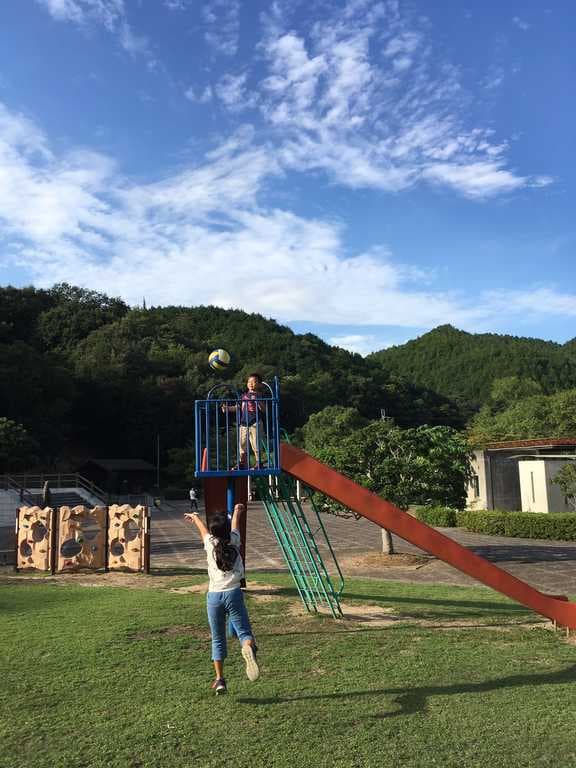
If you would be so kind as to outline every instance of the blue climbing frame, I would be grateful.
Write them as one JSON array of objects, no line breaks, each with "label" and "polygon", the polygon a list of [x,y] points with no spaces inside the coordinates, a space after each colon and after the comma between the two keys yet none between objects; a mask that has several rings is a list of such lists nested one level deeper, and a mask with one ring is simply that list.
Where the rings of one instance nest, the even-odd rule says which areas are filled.
[{"label": "blue climbing frame", "polygon": [[[279,383],[276,377],[271,385],[263,381],[261,392],[252,402],[256,404],[255,423],[247,426],[247,408],[240,392],[228,384],[219,384],[211,389],[206,399],[195,402],[195,441],[196,477],[264,476],[280,474],[279,387]],[[245,457],[241,456],[242,443],[244,443]]]}]

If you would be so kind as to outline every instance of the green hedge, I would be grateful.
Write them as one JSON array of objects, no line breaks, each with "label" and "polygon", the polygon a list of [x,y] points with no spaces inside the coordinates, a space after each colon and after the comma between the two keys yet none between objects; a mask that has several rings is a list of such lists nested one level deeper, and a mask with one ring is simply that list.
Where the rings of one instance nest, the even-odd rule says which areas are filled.
[{"label": "green hedge", "polygon": [[450,507],[438,506],[422,506],[415,509],[415,517],[433,527],[461,527],[476,533],[491,535],[537,539],[576,541],[576,513],[545,513],[475,510],[457,511]]},{"label": "green hedge", "polygon": [[457,511],[453,508],[441,506],[424,506],[416,508],[415,512],[416,518],[431,526],[438,527],[453,527],[457,525]]},{"label": "green hedge", "polygon": [[457,513],[457,526],[477,533],[500,536],[573,541],[576,540],[576,513],[543,513],[473,510],[467,510]]}]

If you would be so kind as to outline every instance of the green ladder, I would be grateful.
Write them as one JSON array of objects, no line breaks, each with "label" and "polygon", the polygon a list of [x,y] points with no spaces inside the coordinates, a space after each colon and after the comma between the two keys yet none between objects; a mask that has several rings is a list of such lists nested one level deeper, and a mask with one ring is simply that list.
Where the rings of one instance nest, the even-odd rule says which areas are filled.
[{"label": "green ladder", "polygon": [[[312,503],[312,509],[315,514],[317,527],[313,530],[300,502],[296,497],[296,483],[284,475],[272,478],[255,478],[259,497],[263,501],[268,518],[303,603],[309,612],[318,612],[321,607],[327,607],[335,618],[343,618],[340,601],[344,585],[344,579],[317,509]],[[333,560],[340,584],[336,589],[319,550],[316,537],[320,532]]]}]

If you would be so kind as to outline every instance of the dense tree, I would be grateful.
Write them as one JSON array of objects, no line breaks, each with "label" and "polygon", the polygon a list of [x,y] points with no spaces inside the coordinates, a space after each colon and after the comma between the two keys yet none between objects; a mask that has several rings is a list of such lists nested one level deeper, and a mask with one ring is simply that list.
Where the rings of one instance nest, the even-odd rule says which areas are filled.
[{"label": "dense tree", "polygon": [[[382,412],[402,428],[415,428],[424,425],[463,428],[471,406],[464,398],[462,381],[476,380],[489,387],[491,367],[478,367],[478,356],[471,354],[472,368],[466,368],[466,358],[458,358],[461,336],[475,338],[452,329],[438,329],[437,358],[425,357],[418,363],[430,370],[442,370],[450,349],[456,357],[453,378],[460,383],[453,390],[464,403],[464,408],[446,395],[415,383],[375,359],[367,359],[329,345],[312,334],[297,335],[288,328],[256,314],[213,307],[130,309],[120,300],[63,283],[49,290],[8,288],[0,290],[0,341],[3,366],[0,372],[0,401],[5,404],[3,415],[23,425],[40,444],[43,461],[70,464],[92,455],[151,458],[159,434],[162,464],[182,467],[188,459],[174,459],[176,450],[185,452],[193,439],[194,403],[224,379],[242,390],[248,373],[258,369],[268,380],[277,374],[281,380],[281,425],[291,433],[328,406],[355,410],[360,421],[378,420]],[[556,362],[544,377],[506,371],[484,420],[493,420],[498,410],[503,415],[539,386],[547,393]],[[225,374],[216,374],[206,365],[209,350],[224,346],[232,355],[232,362]],[[549,343],[524,340],[527,351],[550,350]],[[333,413],[337,425],[331,428],[342,435],[345,425]],[[557,410],[570,411],[569,403],[558,401]],[[503,352],[504,358],[515,345],[510,341]],[[568,363],[562,375],[571,372]]]},{"label": "dense tree", "polygon": [[23,342],[34,347],[38,344],[38,321],[41,314],[56,305],[56,299],[49,292],[31,287],[19,288],[9,286],[0,288],[0,343],[7,343]]},{"label": "dense tree", "polygon": [[57,356],[42,354],[28,345],[21,342],[10,344],[0,344],[0,402],[2,406],[3,415],[23,425],[40,444],[47,464],[53,462],[65,448],[68,426],[68,419],[75,389],[74,377],[66,369],[63,360]]},{"label": "dense tree", "polygon": [[456,329],[449,325],[444,325],[408,343],[378,352],[369,357],[381,364],[391,373],[395,372],[414,383],[441,394],[458,404],[463,414],[469,416],[489,399],[494,380],[514,376],[523,381],[530,379],[540,385],[542,393],[549,394],[576,386],[576,346],[572,343],[562,345],[542,340],[494,334],[471,334]]},{"label": "dense tree", "polygon": [[[402,429],[390,421],[372,421],[359,428],[352,428],[355,419],[359,419],[359,415],[350,413],[348,409],[337,414],[328,409],[328,414],[316,414],[302,431],[305,448],[318,458],[375,493],[393,502],[403,509],[414,503],[439,503],[461,508],[464,504],[466,482],[469,476],[468,448],[462,435],[448,427],[422,427]],[[317,425],[329,422],[332,415],[338,415],[345,426],[343,434],[331,433],[329,428],[317,429]],[[338,509],[338,505],[326,498],[321,502],[329,509]],[[317,439],[323,435],[324,441]]]},{"label": "dense tree", "polygon": [[354,432],[366,426],[369,422],[366,418],[361,416],[355,408],[338,406],[329,406],[312,415],[301,430],[301,439],[307,451],[317,456],[328,446],[337,446],[343,439],[348,437]]},{"label": "dense tree", "polygon": [[529,397],[513,403],[502,411],[495,410],[489,405],[483,406],[479,413],[472,419],[468,431],[470,444],[480,447],[491,442],[522,439],[573,437],[576,433],[576,389],[549,395],[540,395]]},{"label": "dense tree", "polygon": [[564,465],[557,473],[553,480],[554,483],[558,485],[564,494],[571,508],[576,512],[576,462],[572,462],[572,463]]},{"label": "dense tree", "polygon": [[0,417],[0,465],[1,471],[6,472],[24,470],[34,465],[38,459],[39,446],[22,425],[4,417]]},{"label": "dense tree", "polygon": [[48,293],[53,302],[53,306],[41,313],[38,322],[38,335],[46,348],[54,350],[69,350],[93,331],[124,316],[130,309],[121,299],[109,297],[103,294],[62,283],[54,286]]}]

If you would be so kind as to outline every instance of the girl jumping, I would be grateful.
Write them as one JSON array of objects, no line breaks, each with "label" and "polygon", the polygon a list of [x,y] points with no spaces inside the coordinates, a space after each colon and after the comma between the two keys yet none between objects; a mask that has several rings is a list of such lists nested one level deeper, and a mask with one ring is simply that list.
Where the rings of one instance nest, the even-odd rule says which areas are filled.
[{"label": "girl jumping", "polygon": [[209,590],[207,596],[207,610],[212,639],[212,657],[216,678],[212,685],[217,695],[226,693],[227,689],[224,673],[224,661],[227,655],[226,630],[226,620],[228,616],[234,630],[240,641],[248,679],[254,682],[260,674],[256,658],[257,649],[240,585],[244,575],[244,569],[239,550],[241,542],[239,523],[244,510],[244,504],[235,504],[231,524],[227,514],[223,512],[212,515],[208,529],[197,512],[186,513],[184,517],[195,524],[206,549],[209,580]]}]

